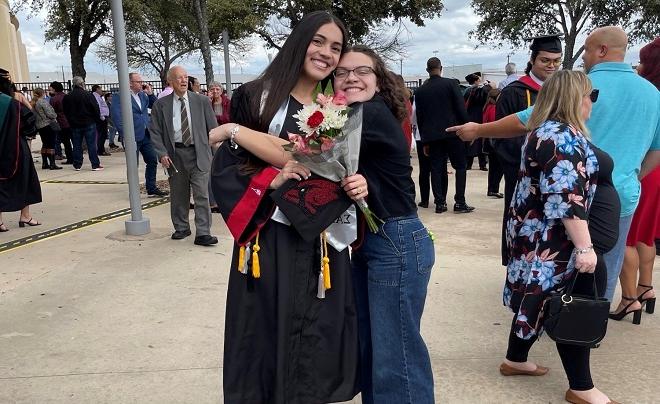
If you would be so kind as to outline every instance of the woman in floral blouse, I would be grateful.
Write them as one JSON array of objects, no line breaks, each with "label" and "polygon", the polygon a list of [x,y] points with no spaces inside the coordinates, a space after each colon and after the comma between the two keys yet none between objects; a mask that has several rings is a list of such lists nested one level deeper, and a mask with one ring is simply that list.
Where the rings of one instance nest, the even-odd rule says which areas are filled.
[{"label": "woman in floral blouse", "polygon": [[[597,293],[603,293],[605,286],[606,270],[596,248],[586,219],[590,213],[600,176],[611,176],[612,162],[608,155],[593,146],[588,140],[589,133],[585,125],[598,94],[584,73],[566,70],[557,72],[545,82],[536,102],[533,114],[528,124],[531,130],[524,145],[518,181],[508,215],[507,228],[507,244],[510,255],[503,297],[504,304],[514,312],[506,358],[499,370],[504,376],[517,375],[542,376],[550,370],[527,360],[528,352],[543,328],[542,306],[549,293],[563,289],[578,272],[596,274],[578,277],[574,291],[583,294],[593,294],[594,275],[597,283]],[[609,403],[609,398],[593,386],[589,368],[589,348],[572,345],[556,344],[571,387],[566,393],[566,400],[573,403]]]}]

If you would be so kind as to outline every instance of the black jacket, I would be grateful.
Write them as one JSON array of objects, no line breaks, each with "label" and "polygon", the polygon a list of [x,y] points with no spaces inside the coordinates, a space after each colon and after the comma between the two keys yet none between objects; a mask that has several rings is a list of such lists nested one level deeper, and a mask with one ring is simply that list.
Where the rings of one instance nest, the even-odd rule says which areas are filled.
[{"label": "black jacket", "polygon": [[[538,90],[518,80],[503,88],[496,104],[496,119],[498,120],[511,114],[527,109],[529,105],[534,105],[536,98],[538,94]],[[504,164],[519,165],[521,157],[521,148],[527,135],[522,135],[514,138],[498,139],[493,139],[493,145],[498,155]]]},{"label": "black jacket", "polygon": [[99,105],[92,93],[79,87],[74,87],[71,92],[64,97],[63,104],[64,113],[70,126],[73,128],[83,128],[101,122]]},{"label": "black jacket", "polygon": [[455,134],[446,132],[445,129],[449,127],[462,124],[468,121],[468,117],[465,107],[464,100],[458,82],[453,79],[445,78],[438,76],[431,76],[428,81],[419,88],[415,93],[416,116],[422,142],[427,143],[456,136]]}]

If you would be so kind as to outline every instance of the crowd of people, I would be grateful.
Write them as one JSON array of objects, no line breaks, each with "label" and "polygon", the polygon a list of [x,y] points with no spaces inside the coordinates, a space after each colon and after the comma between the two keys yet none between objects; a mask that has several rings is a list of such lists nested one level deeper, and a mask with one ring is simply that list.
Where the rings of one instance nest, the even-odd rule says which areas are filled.
[{"label": "crowd of people", "polygon": [[[508,334],[507,351],[498,371],[504,376],[544,376],[550,369],[528,360],[528,353],[544,330],[544,302],[571,283],[575,293],[613,298],[618,278],[621,282],[622,299],[609,318],[622,321],[630,313],[639,325],[643,308],[653,314],[656,296],[651,282],[656,243],[660,229],[660,37],[642,49],[637,72],[623,62],[628,43],[626,33],[618,27],[599,27],[586,38],[583,57],[585,72],[560,69],[563,54],[560,35],[533,37],[525,75],[517,76],[515,64],[506,64],[506,79],[496,85],[475,72],[464,78],[470,86],[463,92],[457,80],[443,77],[441,60],[434,56],[425,63],[429,79],[412,93],[371,48],[350,44],[342,21],[325,10],[304,15],[266,70],[255,80],[239,87],[229,99],[220,83],[209,83],[204,95],[199,81],[177,65],[167,72],[167,86],[158,96],[137,72],[129,74],[135,142],[145,164],[145,186],[150,197],[169,194],[155,185],[158,162],[167,170],[174,241],[190,237],[189,209],[194,207],[195,245],[212,246],[219,240],[211,234],[212,211],[220,212],[235,241],[227,294],[223,364],[223,390],[225,403],[321,403],[351,400],[360,392],[363,403],[435,403],[430,355],[419,330],[435,255],[432,235],[420,220],[416,208],[429,208],[432,194],[436,214],[447,212],[448,162],[455,172],[454,214],[475,211],[466,201],[467,172],[476,156],[480,170],[488,171],[487,196],[503,200],[501,255],[506,270],[502,301],[514,314]],[[5,122],[0,143],[0,212],[21,210],[20,227],[42,224],[30,216],[29,206],[42,200],[28,141],[38,133],[42,142],[43,169],[58,170],[58,153],[78,171],[83,165],[83,139],[93,171],[103,170],[99,157],[124,140],[119,94],[106,95],[99,85],[87,91],[83,78],[75,77],[67,95],[58,81],[23,98],[12,90],[9,73],[0,69],[0,123]],[[337,182],[321,177],[297,160],[289,147],[289,134],[300,132],[299,111],[318,100],[314,89],[329,82],[361,119],[358,171]],[[358,205],[367,199],[372,213],[382,221],[370,232],[363,216],[350,206],[339,225],[313,231],[311,239],[280,208],[274,195],[294,182],[303,193],[315,187],[342,192]],[[590,346],[558,342],[556,346],[569,383],[564,399],[572,403],[616,403],[594,386],[590,370]],[[412,144],[418,149],[420,199],[416,197],[410,153]],[[322,215],[332,201],[320,204],[306,220]],[[0,217],[0,231],[7,231]]]}]

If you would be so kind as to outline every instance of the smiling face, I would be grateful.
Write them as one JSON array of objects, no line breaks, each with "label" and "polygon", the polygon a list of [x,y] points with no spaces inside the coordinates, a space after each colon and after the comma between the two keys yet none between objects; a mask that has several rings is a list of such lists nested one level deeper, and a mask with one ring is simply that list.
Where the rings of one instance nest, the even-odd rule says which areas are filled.
[{"label": "smiling face", "polygon": [[539,51],[539,53],[535,59],[530,61],[532,64],[531,72],[542,81],[546,80],[554,73],[558,70],[561,64],[562,54],[544,51]]},{"label": "smiling face", "polygon": [[342,51],[343,37],[341,30],[335,23],[328,23],[320,27],[312,39],[309,45],[306,53],[302,71],[305,76],[314,81],[319,81],[330,75],[336,66]]},{"label": "smiling face", "polygon": [[371,99],[379,89],[377,85],[377,77],[374,71],[374,64],[372,59],[364,53],[356,52],[349,52],[344,54],[339,62],[335,75],[334,86],[335,90],[339,90],[345,92],[348,104],[367,101]]}]

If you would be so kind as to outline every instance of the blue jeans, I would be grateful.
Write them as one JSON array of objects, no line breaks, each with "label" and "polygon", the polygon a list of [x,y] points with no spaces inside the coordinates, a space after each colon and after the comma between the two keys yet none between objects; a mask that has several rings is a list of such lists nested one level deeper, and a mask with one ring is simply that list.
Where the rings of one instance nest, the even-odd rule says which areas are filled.
[{"label": "blue jeans", "polygon": [[73,164],[74,168],[81,168],[83,163],[82,144],[83,139],[85,140],[88,151],[89,159],[93,168],[97,168],[101,166],[97,151],[96,127],[95,123],[88,126],[80,128],[72,128],[73,154]]},{"label": "blue jeans", "polygon": [[627,237],[632,221],[633,215],[620,217],[619,222],[619,233],[616,245],[608,253],[602,254],[607,267],[607,288],[604,297],[611,301],[613,299],[624,258]]},{"label": "blue jeans", "polygon": [[362,402],[366,404],[423,404],[434,403],[434,383],[429,353],[420,333],[420,324],[425,302],[430,274],[435,258],[433,243],[428,232],[416,215],[402,218],[392,218],[380,227],[378,234],[366,231],[364,243],[352,256],[352,265],[357,308],[362,370]]},{"label": "blue jeans", "polygon": [[158,158],[152,143],[149,137],[145,136],[144,138],[136,142],[137,152],[142,154],[146,166],[145,171],[145,186],[148,193],[155,191],[157,188],[156,183],[156,179]]}]

